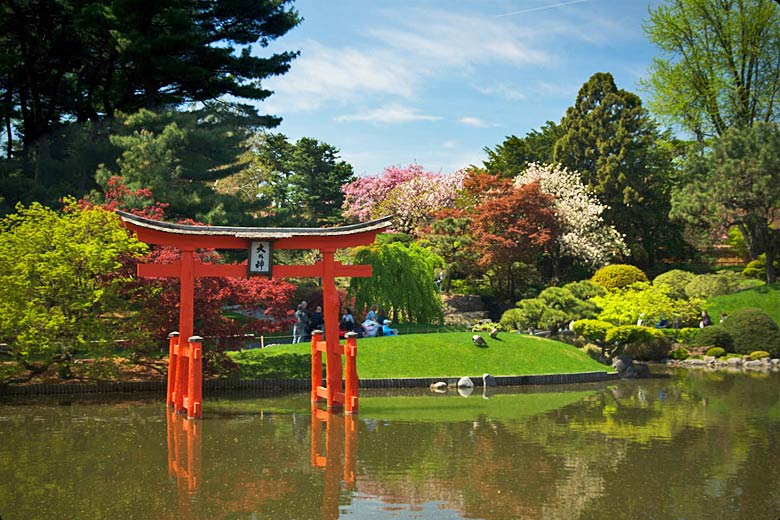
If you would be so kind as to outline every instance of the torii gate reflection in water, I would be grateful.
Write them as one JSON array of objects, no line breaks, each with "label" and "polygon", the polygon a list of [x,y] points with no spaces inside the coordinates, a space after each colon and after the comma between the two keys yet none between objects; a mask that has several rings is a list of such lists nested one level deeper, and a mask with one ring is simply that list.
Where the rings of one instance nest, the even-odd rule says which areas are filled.
[{"label": "torii gate reflection in water", "polygon": [[[325,332],[314,335],[312,342],[312,402],[324,398],[329,409],[345,408],[346,413],[357,413],[357,372],[353,371],[347,382],[346,395],[342,390],[342,368],[341,355],[346,351],[339,341],[338,321],[339,306],[335,277],[371,277],[371,265],[344,265],[334,259],[336,249],[372,244],[378,233],[389,226],[391,216],[362,224],[331,228],[265,228],[183,225],[151,220],[121,211],[116,211],[126,227],[134,231],[140,241],[150,244],[174,247],[181,252],[181,260],[168,264],[138,264],[138,275],[142,277],[175,277],[180,279],[180,307],[179,332],[170,334],[167,404],[177,412],[186,412],[189,419],[202,417],[201,370],[202,338],[193,334],[194,301],[194,281],[196,277],[240,277],[259,275],[277,277],[317,277],[322,279]],[[194,255],[196,249],[229,249],[248,250],[248,264],[212,264],[200,262]],[[311,265],[272,265],[273,249],[295,249],[318,250],[323,259]],[[355,337],[347,339],[347,356],[355,357],[357,348]],[[327,355],[326,387],[322,387],[322,351]]]}]

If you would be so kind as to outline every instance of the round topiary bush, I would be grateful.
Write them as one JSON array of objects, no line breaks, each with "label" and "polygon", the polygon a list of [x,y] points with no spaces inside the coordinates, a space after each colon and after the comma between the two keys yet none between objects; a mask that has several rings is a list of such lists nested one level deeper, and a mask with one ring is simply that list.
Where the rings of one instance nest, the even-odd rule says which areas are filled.
[{"label": "round topiary bush", "polygon": [[684,347],[680,347],[675,349],[671,353],[671,358],[675,360],[681,361],[689,358],[691,353]]},{"label": "round topiary bush", "polygon": [[759,360],[770,357],[769,353],[765,351],[758,350],[758,351],[751,352],[749,356],[751,361],[752,360]]},{"label": "round topiary bush", "polygon": [[687,299],[688,297],[685,291],[686,285],[692,281],[696,275],[690,272],[678,269],[674,269],[658,275],[653,281],[653,285],[666,285],[672,288],[672,292],[670,296],[680,299]]},{"label": "round topiary bush", "polygon": [[723,322],[722,327],[733,337],[733,352],[747,354],[757,350],[768,351],[774,358],[780,354],[780,329],[773,319],[761,309],[748,307],[733,311],[727,320]]},{"label": "round topiary bush", "polygon": [[637,282],[650,282],[645,273],[635,266],[624,264],[615,264],[603,267],[596,272],[591,279],[592,282],[603,287],[609,291],[619,289],[630,285]]},{"label": "round topiary bush", "polygon": [[724,348],[720,347],[713,347],[709,349],[708,349],[706,353],[707,356],[718,358],[725,355],[726,354],[726,350]]},{"label": "round topiary bush", "polygon": [[734,341],[730,333],[721,325],[715,325],[701,328],[693,339],[692,345],[702,347],[720,347],[727,351],[731,351],[734,346]]}]

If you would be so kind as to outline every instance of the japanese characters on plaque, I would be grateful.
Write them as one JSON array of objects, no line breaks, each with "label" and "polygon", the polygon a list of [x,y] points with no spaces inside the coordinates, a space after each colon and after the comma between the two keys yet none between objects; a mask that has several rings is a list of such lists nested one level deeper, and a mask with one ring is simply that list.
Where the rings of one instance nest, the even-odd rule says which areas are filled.
[{"label": "japanese characters on plaque", "polygon": [[272,257],[272,243],[269,241],[251,241],[249,252],[249,275],[271,275]]}]

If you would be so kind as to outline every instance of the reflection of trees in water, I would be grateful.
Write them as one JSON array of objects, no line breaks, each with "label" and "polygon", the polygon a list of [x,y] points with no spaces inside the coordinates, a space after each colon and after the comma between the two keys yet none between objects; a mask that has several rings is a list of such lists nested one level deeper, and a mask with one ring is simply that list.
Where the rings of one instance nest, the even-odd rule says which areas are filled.
[{"label": "reflection of trees in water", "polygon": [[[498,395],[485,402],[481,397],[443,397],[465,402],[475,412],[469,419],[446,421],[446,406],[404,421],[399,413],[390,420],[360,415],[349,419],[356,430],[349,437],[345,416],[314,426],[308,413],[258,413],[267,402],[251,404],[255,411],[209,416],[179,438],[179,447],[188,447],[188,432],[197,432],[201,457],[196,491],[185,490],[187,514],[195,519],[237,516],[315,518],[336,517],[343,508],[371,507],[426,512],[440,507],[473,518],[604,518],[607,511],[610,518],[760,518],[780,505],[780,467],[775,463],[780,441],[780,388],[776,374],[761,380],[742,375],[689,372],[674,378],[618,382],[571,400],[551,392],[543,394]],[[182,506],[176,480],[167,471],[166,421],[160,406],[141,403],[96,406],[74,403],[70,406],[0,408],[0,502],[22,517],[91,518],[107,517],[174,518]],[[312,452],[316,451],[325,465],[312,464]],[[319,442],[313,451],[312,433]]]}]

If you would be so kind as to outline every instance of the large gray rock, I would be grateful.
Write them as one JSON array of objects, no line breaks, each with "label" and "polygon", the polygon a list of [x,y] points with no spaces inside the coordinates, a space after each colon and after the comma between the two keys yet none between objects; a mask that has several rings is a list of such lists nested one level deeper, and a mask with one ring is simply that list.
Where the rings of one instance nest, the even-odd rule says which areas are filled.
[{"label": "large gray rock", "polygon": [[633,365],[633,360],[631,356],[625,355],[619,355],[614,358],[612,362],[612,366],[619,374],[625,371]]}]

